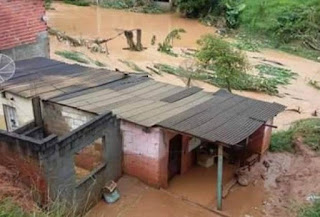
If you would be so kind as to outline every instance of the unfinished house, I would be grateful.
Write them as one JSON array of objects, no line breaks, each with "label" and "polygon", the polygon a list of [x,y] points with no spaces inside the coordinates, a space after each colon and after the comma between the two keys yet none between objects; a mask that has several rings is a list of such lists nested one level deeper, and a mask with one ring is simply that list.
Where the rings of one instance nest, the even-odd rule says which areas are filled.
[{"label": "unfinished house", "polygon": [[[42,100],[42,113],[43,127],[46,136],[51,134],[62,136],[66,133],[67,129],[77,130],[80,123],[92,120],[96,117],[102,117],[107,112],[112,112],[120,122],[120,128],[122,144],[118,144],[117,154],[121,146],[122,152],[122,167],[124,172],[136,177],[152,186],[168,188],[172,180],[183,179],[184,174],[190,174],[196,180],[205,178],[198,173],[192,174],[195,168],[204,168],[202,172],[209,171],[210,179],[208,189],[215,189],[211,185],[216,183],[216,190],[209,196],[216,195],[217,208],[221,209],[223,184],[227,183],[230,178],[222,173],[232,164],[232,168],[249,167],[255,162],[259,161],[260,156],[269,148],[273,118],[284,109],[282,105],[255,100],[229,93],[223,90],[213,93],[205,92],[196,87],[188,88],[157,82],[145,76],[132,75],[109,71],[104,69],[92,69],[76,65],[70,65],[42,58],[38,58],[25,61],[17,62],[18,70],[14,78],[3,86],[4,97],[13,94],[20,97],[14,99],[18,102],[22,98],[32,104],[32,98],[39,96]],[[81,112],[81,119],[69,120],[68,110]],[[63,116],[68,128],[62,127],[56,116]],[[76,158],[75,161],[82,165],[81,169],[86,167],[85,159]],[[188,188],[196,188],[199,184],[195,183]],[[234,170],[227,174],[234,175]]]}]

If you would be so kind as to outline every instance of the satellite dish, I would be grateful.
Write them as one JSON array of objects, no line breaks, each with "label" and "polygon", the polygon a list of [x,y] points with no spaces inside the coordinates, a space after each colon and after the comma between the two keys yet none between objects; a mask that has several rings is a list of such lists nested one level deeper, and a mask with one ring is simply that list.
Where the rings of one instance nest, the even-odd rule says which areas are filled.
[{"label": "satellite dish", "polygon": [[12,78],[15,73],[16,68],[15,65],[14,61],[10,57],[3,54],[0,54],[0,84],[5,82]]}]

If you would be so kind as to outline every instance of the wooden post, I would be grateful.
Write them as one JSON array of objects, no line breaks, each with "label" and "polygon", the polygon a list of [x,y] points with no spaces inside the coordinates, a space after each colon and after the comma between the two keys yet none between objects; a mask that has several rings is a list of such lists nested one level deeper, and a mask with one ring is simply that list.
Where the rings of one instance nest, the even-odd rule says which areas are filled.
[{"label": "wooden post", "polygon": [[142,39],[142,33],[141,29],[137,29],[137,44],[136,45],[137,51],[142,51],[143,50]]},{"label": "wooden post", "polygon": [[219,144],[218,147],[218,158],[217,175],[217,208],[218,210],[222,210],[222,185],[223,167],[223,148],[222,144]]}]

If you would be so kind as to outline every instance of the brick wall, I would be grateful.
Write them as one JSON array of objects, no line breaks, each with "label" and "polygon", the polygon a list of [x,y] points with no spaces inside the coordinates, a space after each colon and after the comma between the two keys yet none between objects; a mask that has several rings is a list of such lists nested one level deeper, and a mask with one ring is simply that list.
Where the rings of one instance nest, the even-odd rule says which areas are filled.
[{"label": "brick wall", "polygon": [[122,134],[124,159],[123,160],[123,169],[125,173],[135,176],[150,185],[157,187],[161,187],[161,160],[165,155],[164,150],[165,152],[162,131],[160,128],[148,128],[148,129],[138,125],[124,121],[121,121],[121,128]]},{"label": "brick wall", "polygon": [[42,17],[45,13],[44,0],[0,0],[0,50],[4,50],[25,44],[35,43],[37,38],[38,33],[45,31],[47,27],[45,22],[42,21]]}]

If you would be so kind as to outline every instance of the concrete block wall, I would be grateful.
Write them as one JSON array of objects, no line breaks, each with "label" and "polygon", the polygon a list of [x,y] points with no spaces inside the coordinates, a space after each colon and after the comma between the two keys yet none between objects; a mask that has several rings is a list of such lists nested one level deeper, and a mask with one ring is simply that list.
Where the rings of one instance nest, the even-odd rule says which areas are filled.
[{"label": "concrete block wall", "polygon": [[73,108],[49,102],[45,102],[43,105],[43,116],[44,126],[47,134],[54,134],[60,136],[62,136],[69,132],[76,129],[94,118],[96,115],[91,113],[80,110]]},{"label": "concrete block wall", "polygon": [[44,57],[49,57],[49,41],[47,31],[46,33],[47,25],[43,18],[44,14],[45,16],[44,0],[0,0],[0,52],[11,56],[13,59],[18,60],[41,56]]},{"label": "concrete block wall", "polygon": [[[80,212],[89,208],[101,199],[101,190],[109,180],[117,180],[122,174],[122,169],[121,165],[122,159],[122,145],[120,133],[120,121],[115,118],[111,113],[101,120],[99,116],[72,108],[48,102],[43,102],[43,115],[45,126],[48,131],[60,134],[59,141],[55,147],[48,150],[41,155],[41,160],[50,188],[50,194],[54,197],[59,196],[68,201],[72,201],[74,207]],[[79,151],[95,142],[98,138],[103,138],[102,150],[103,164],[94,170],[86,177],[79,181],[76,180],[74,162],[74,157]]]},{"label": "concrete block wall", "polygon": [[121,128],[123,144],[123,152],[124,156],[123,163],[123,169],[125,173],[138,177],[141,180],[148,184],[156,187],[160,187],[162,183],[162,177],[161,162],[165,155],[165,149],[162,130],[159,128],[145,128],[141,126],[122,120],[121,123]]}]

